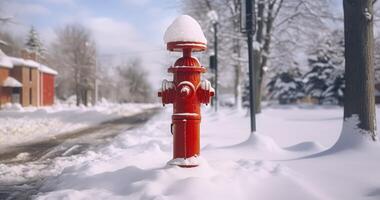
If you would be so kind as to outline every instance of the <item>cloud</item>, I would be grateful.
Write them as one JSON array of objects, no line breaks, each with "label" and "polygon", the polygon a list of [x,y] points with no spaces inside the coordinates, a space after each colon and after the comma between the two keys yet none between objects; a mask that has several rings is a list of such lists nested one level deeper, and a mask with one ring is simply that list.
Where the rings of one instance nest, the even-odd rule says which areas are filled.
[{"label": "cloud", "polygon": [[86,24],[92,31],[96,41],[97,41],[98,45],[103,52],[117,52],[136,51],[144,49],[146,46],[143,41],[140,37],[135,27],[134,27],[129,23],[125,21],[118,21],[110,18],[104,17],[99,17],[95,18],[91,18],[87,20]]},{"label": "cloud", "polygon": [[98,17],[94,18],[90,18],[85,21],[86,26],[91,30],[99,51],[100,51],[100,59],[109,58],[104,61],[111,65],[120,64],[132,58],[140,58],[146,67],[145,69],[149,71],[149,77],[154,86],[161,82],[162,75],[156,76],[159,74],[163,74],[162,64],[166,62],[165,56],[167,53],[164,49],[164,44],[162,47],[158,47],[152,43],[152,42],[145,38],[146,34],[142,34],[140,29],[138,29],[130,23],[126,21],[121,21],[105,17]]},{"label": "cloud", "polygon": [[17,2],[13,1],[12,2],[8,2],[8,3],[3,5],[2,12],[4,12],[12,16],[21,16],[25,17],[30,16],[36,16],[47,15],[51,14],[51,12],[48,8],[44,6],[39,4],[25,3]]},{"label": "cloud", "polygon": [[[117,3],[112,1],[101,10],[97,10],[99,5],[91,1],[63,0],[37,0],[31,4],[29,0],[18,1],[7,1],[12,5],[7,5],[12,11],[19,15],[12,15],[21,23],[8,25],[7,29],[12,30],[12,33],[22,36],[23,39],[30,27],[30,24],[34,24],[46,45],[54,41],[56,36],[54,30],[67,24],[76,23],[82,24],[91,30],[94,39],[96,43],[100,61],[104,60],[105,66],[110,67],[120,65],[121,63],[137,57],[142,59],[143,63],[150,75],[150,79],[154,85],[159,85],[167,67],[175,60],[166,58],[169,53],[165,49],[165,45],[162,40],[163,34],[166,28],[172,21],[175,15],[173,10],[166,11],[162,7],[163,3],[154,4],[157,2],[150,0],[122,0]],[[119,14],[128,6],[133,10],[143,10],[143,12],[131,12],[127,14]],[[119,6],[121,1],[123,4],[123,10],[114,7]],[[114,9],[115,13],[109,13],[106,8],[110,9]]]},{"label": "cloud", "polygon": [[75,5],[75,1],[73,0],[43,0],[44,2],[52,4],[63,5],[70,6]]},{"label": "cloud", "polygon": [[144,6],[150,3],[150,0],[123,0],[124,4],[128,6]]},{"label": "cloud", "polygon": [[54,29],[51,27],[47,27],[37,30],[40,35],[41,39],[45,46],[47,46],[53,41],[56,39],[56,35]]}]

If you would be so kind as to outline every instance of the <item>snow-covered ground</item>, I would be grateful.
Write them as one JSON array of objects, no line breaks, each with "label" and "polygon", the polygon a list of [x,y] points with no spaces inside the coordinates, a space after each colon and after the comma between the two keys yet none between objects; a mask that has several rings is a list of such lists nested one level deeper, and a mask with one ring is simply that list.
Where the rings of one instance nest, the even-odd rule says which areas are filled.
[{"label": "snow-covered ground", "polygon": [[109,145],[100,149],[69,157],[56,158],[53,165],[45,166],[41,163],[30,163],[10,166],[0,165],[0,180],[11,182],[25,181],[32,177],[43,178],[49,176],[43,183],[39,194],[35,196],[38,200],[51,199],[153,199],[157,200],[186,199],[263,199],[267,200],[278,199],[350,199],[355,200],[380,199],[380,161],[380,145],[355,132],[357,120],[353,118],[346,122],[342,133],[342,109],[338,107],[268,107],[257,117],[258,132],[249,137],[249,123],[245,111],[221,110],[217,115],[211,110],[204,110],[201,137],[202,148],[199,168],[183,168],[165,165],[172,155],[172,140],[169,128],[171,107],[154,117],[142,128],[127,131],[119,136]]},{"label": "snow-covered ground", "polygon": [[2,110],[0,110],[0,149],[19,144],[52,138],[60,134],[74,131],[107,121],[125,116],[129,116],[159,105],[151,104],[116,104],[103,101],[95,106],[91,106],[87,107],[83,106],[78,107],[68,104],[59,104],[49,107],[42,107],[38,108],[34,107],[29,107],[23,108],[18,104],[10,104],[3,106]]}]

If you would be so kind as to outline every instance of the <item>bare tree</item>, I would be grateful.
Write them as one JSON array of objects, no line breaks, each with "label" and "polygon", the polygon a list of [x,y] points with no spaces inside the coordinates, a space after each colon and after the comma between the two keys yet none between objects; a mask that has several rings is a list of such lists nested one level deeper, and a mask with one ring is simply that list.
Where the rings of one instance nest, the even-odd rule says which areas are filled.
[{"label": "bare tree", "polygon": [[[20,43],[17,43],[18,40],[15,39],[12,34],[9,33],[3,30],[1,30],[0,35],[0,47],[2,51],[8,55],[15,56],[20,52]],[[4,16],[3,14],[0,14],[0,29],[4,27],[6,25],[10,23],[11,23],[13,18],[8,16]],[[3,13],[3,8],[5,1],[0,1],[0,13]]]},{"label": "bare tree", "polygon": [[[300,0],[256,0],[257,26],[257,32],[255,36],[255,50],[254,54],[256,81],[257,79],[256,111],[260,112],[260,105],[262,93],[261,90],[267,69],[272,69],[276,67],[283,67],[283,65],[293,62],[295,56],[294,49],[298,48],[308,40],[306,38],[313,38],[324,24],[326,18],[331,18],[328,5],[329,0],[312,1]],[[229,84],[233,83],[233,88],[235,96],[235,103],[239,97],[239,90],[241,86],[241,80],[248,70],[244,67],[247,61],[245,39],[240,32],[240,0],[222,0],[218,1],[202,0],[190,0],[188,1],[183,1],[183,10],[197,19],[200,23],[209,41],[213,41],[211,23],[207,16],[208,11],[215,10],[219,13],[219,29],[220,57],[219,55],[220,70],[222,74],[234,74],[233,80],[225,79],[230,76],[221,75],[224,79],[220,84],[225,87]],[[212,49],[212,43],[209,48]]]},{"label": "bare tree", "polygon": [[146,71],[142,67],[142,63],[140,59],[132,59],[132,60],[117,68],[119,76],[119,79],[116,86],[117,93],[118,97],[118,101],[123,102],[135,102],[139,103],[144,102],[152,102],[152,90],[151,86],[148,81],[148,75]]},{"label": "bare tree", "polygon": [[0,46],[2,50],[6,55],[13,56],[19,56],[21,50],[23,45],[22,42],[23,41],[22,38],[17,38],[7,31],[0,31]]},{"label": "bare tree", "polygon": [[257,26],[256,41],[258,48],[255,49],[254,56],[257,83],[256,108],[259,113],[261,109],[262,85],[267,71],[277,67],[284,68],[287,64],[290,68],[295,61],[296,54],[299,50],[308,46],[320,32],[315,30],[322,30],[326,29],[326,22],[333,18],[329,5],[329,0],[312,1],[298,0],[257,0]]},{"label": "bare tree", "polygon": [[[219,76],[224,78],[217,84],[224,90],[233,91],[235,102],[235,106],[240,107],[241,99],[241,92],[242,78],[244,74],[242,55],[241,49],[245,43],[240,32],[240,4],[238,0],[223,0],[219,1],[201,0],[192,0],[190,1],[183,1],[183,11],[197,19],[200,23],[205,34],[209,42],[209,54],[213,53],[214,46],[213,20],[207,15],[211,11],[215,11],[218,15],[218,42],[219,46],[218,51],[218,66]],[[202,54],[204,61],[208,61],[208,54]]]},{"label": "bare tree", "polygon": [[66,97],[74,93],[76,96],[76,101],[77,105],[83,104],[87,105],[89,101],[90,92],[94,92],[94,86],[96,75],[96,50],[95,43],[91,36],[91,32],[82,25],[78,24],[69,24],[62,28],[56,30],[57,39],[52,46],[53,55],[51,59],[58,67],[57,69],[60,74],[58,81],[57,79],[58,85],[57,91],[61,94],[57,94],[62,97]]},{"label": "bare tree", "polygon": [[344,119],[348,118],[354,115],[358,115],[360,122],[359,127],[369,133],[374,141],[376,139],[375,114],[374,89],[374,73],[373,65],[374,61],[373,48],[374,44],[373,33],[373,0],[343,0],[344,14],[345,44],[345,63],[346,83],[344,107]]},{"label": "bare tree", "polygon": [[[0,15],[0,24],[2,25],[12,22],[13,18],[13,17],[10,16]],[[0,11],[2,11],[2,8],[4,5],[4,3],[7,1],[0,1]],[[0,12],[2,13],[4,12]]]}]

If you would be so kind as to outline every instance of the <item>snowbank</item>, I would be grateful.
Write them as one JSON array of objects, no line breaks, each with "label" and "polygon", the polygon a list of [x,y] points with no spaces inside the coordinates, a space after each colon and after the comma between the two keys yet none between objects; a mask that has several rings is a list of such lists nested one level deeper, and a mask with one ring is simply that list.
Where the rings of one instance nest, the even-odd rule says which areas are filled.
[{"label": "snowbank", "polygon": [[0,112],[0,148],[2,148],[36,140],[53,138],[57,135],[88,127],[106,121],[135,114],[143,111],[144,109],[151,108],[158,105],[150,104],[115,104],[105,102],[93,107],[78,107],[65,104],[60,104],[50,107],[40,107],[42,108],[30,107],[24,108],[17,104],[5,104]]},{"label": "snowbank", "polygon": [[333,152],[356,149],[360,150],[361,149],[379,145],[378,141],[377,143],[373,142],[370,133],[367,132],[359,128],[358,126],[360,123],[359,118],[356,114],[344,121],[342,132],[339,138],[332,148],[329,149],[329,152],[333,153]]}]

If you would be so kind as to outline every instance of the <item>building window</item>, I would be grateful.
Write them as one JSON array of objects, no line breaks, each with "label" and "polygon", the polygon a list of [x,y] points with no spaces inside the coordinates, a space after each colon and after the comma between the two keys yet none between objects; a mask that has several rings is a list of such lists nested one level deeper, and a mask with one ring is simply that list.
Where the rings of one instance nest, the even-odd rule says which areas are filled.
[{"label": "building window", "polygon": [[29,104],[32,105],[32,88],[30,88],[29,91]]},{"label": "building window", "polygon": [[12,89],[12,93],[15,94],[20,94],[20,88],[16,87],[15,87],[13,88]]},{"label": "building window", "polygon": [[29,68],[29,80],[32,81],[32,70],[33,69]]}]

